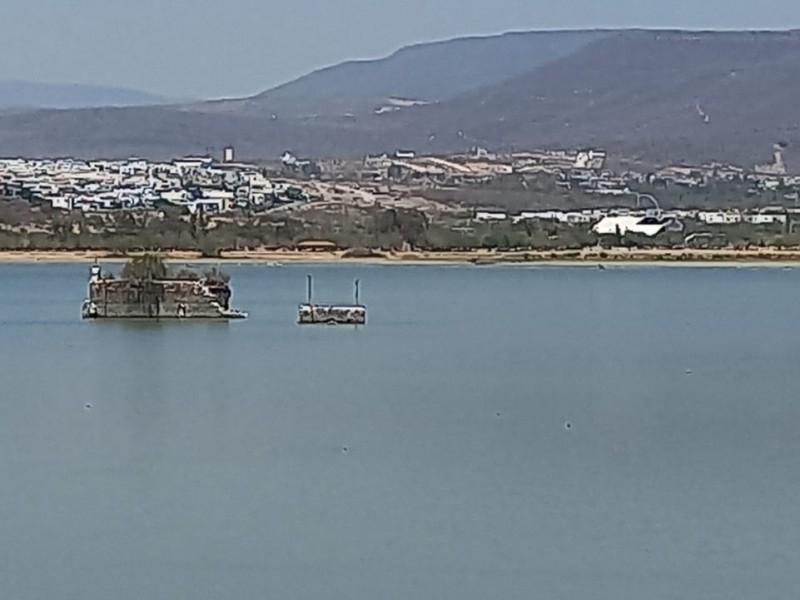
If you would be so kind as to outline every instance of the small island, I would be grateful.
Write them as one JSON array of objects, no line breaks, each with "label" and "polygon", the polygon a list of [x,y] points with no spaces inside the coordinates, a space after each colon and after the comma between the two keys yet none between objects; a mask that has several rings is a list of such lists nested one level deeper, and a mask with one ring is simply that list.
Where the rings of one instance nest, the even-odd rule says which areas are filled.
[{"label": "small island", "polygon": [[94,264],[90,271],[88,295],[81,308],[81,314],[83,319],[202,319],[225,320],[247,318],[247,313],[230,308],[231,293],[228,276],[216,268],[201,274],[186,268],[172,272],[158,254],[146,254],[132,259],[125,264],[119,277],[102,272],[100,265]]}]

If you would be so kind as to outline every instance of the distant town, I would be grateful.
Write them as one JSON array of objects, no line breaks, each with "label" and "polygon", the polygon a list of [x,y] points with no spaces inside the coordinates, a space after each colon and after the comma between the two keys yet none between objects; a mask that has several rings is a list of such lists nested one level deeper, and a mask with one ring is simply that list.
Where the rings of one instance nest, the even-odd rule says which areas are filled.
[{"label": "distant town", "polygon": [[479,147],[464,155],[424,156],[407,149],[356,160],[314,160],[287,153],[272,162],[251,163],[237,162],[233,148],[226,148],[221,156],[188,156],[161,163],[133,157],[127,160],[0,159],[0,247],[6,250],[35,249],[195,249],[212,256],[224,251],[260,248],[417,249],[541,249],[633,244],[675,247],[696,244],[719,247],[759,245],[799,245],[794,226],[800,219],[800,176],[787,174],[780,145],[774,147],[774,162],[745,168],[727,164],[675,165],[649,172],[637,171],[634,163],[617,159],[614,165],[602,149],[542,150],[496,153]]}]

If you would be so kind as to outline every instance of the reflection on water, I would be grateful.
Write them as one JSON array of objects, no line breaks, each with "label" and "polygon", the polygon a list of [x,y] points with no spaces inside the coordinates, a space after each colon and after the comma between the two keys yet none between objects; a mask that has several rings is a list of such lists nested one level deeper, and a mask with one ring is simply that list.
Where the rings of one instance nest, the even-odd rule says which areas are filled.
[{"label": "reflection on water", "polygon": [[190,327],[194,329],[208,327],[216,328],[230,326],[229,320],[215,319],[167,319],[153,320],[141,318],[142,319],[90,319],[86,321],[97,326],[109,328],[118,328],[123,330],[142,331],[159,330],[172,327]]}]

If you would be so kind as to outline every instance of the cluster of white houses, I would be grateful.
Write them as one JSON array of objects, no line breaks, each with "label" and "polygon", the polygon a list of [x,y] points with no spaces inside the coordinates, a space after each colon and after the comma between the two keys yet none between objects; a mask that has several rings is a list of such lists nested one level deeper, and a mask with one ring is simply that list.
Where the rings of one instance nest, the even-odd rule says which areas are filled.
[{"label": "cluster of white houses", "polygon": [[[758,195],[765,191],[783,193],[786,200],[800,200],[800,176],[787,173],[782,147],[775,146],[773,163],[756,165],[749,169],[733,165],[714,162],[700,165],[672,165],[649,172],[630,170],[616,173],[606,168],[607,153],[599,149],[567,150],[533,150],[498,154],[478,147],[466,154],[456,154],[445,157],[418,155],[412,151],[396,151],[393,155],[367,156],[358,172],[359,179],[411,181],[423,186],[427,183],[438,184],[481,184],[506,175],[520,176],[522,181],[541,175],[556,177],[556,186],[566,189],[578,189],[588,194],[613,197],[631,194],[632,190],[647,185],[696,189],[704,189],[718,182],[744,184],[747,195]],[[348,170],[344,163],[324,164],[322,171],[334,173]]]},{"label": "cluster of white houses", "polygon": [[138,159],[120,161],[106,160],[85,161],[70,159],[0,159],[0,196],[41,201],[59,209],[89,212],[153,209],[163,202],[184,207],[190,212],[225,212],[234,208],[263,208],[306,200],[305,192],[293,183],[269,178],[257,166],[231,162],[217,162],[207,157],[189,157],[162,163]]},{"label": "cluster of white houses", "polygon": [[[607,157],[603,150],[542,150],[501,154],[478,148],[467,154],[447,156],[419,156],[411,151],[397,151],[392,155],[369,157],[359,162],[359,171],[339,161],[317,164],[286,153],[281,159],[281,169],[291,180],[273,177],[257,165],[235,162],[232,149],[226,149],[224,159],[219,162],[209,157],[187,157],[166,162],[154,162],[142,159],[85,161],[73,159],[0,159],[0,196],[40,201],[58,209],[91,212],[154,209],[163,204],[179,206],[191,213],[222,213],[235,209],[258,211],[309,200],[308,190],[318,189],[299,180],[330,177],[345,179],[351,175],[368,179],[406,180],[424,188],[425,183],[478,184],[506,175],[513,175],[527,189],[530,178],[542,173],[554,176],[558,187],[582,189],[587,194],[616,197],[635,196],[638,201],[647,196],[631,191],[638,188],[659,189],[659,184],[701,188],[715,181],[745,183],[748,194],[772,189],[773,202],[800,202],[800,177],[787,174],[781,147],[775,146],[773,163],[755,166],[750,172],[732,165],[670,166],[649,174],[626,172],[618,175],[605,168]],[[635,231],[649,235],[680,228],[682,221],[691,220],[711,226],[744,223],[756,225],[785,224],[798,209],[775,207],[752,210],[676,210],[665,214],[651,197],[656,210],[605,209],[528,211],[513,215],[504,212],[481,211],[473,215],[477,221],[537,220],[586,225],[597,230]]]}]

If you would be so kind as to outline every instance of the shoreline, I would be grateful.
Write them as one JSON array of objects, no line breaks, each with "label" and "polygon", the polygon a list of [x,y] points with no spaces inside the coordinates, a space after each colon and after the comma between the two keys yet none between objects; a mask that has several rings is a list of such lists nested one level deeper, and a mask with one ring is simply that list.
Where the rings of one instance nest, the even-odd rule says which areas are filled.
[{"label": "shoreline", "polygon": [[[615,248],[609,249],[588,248],[578,251],[553,251],[545,250],[500,252],[484,250],[441,252],[377,252],[371,256],[347,256],[345,251],[332,251],[316,252],[287,250],[225,251],[217,258],[203,257],[199,251],[167,251],[159,253],[169,262],[184,262],[200,264],[239,263],[276,265],[293,264],[438,265],[512,266],[599,266],[628,265],[651,266],[744,266],[779,267],[800,266],[800,248],[787,249],[765,248],[742,250],[634,249]],[[121,255],[105,251],[0,251],[0,264],[89,264],[96,261],[107,263],[123,263],[131,257],[144,254],[137,252]]]}]

